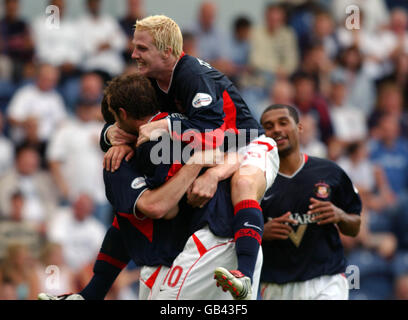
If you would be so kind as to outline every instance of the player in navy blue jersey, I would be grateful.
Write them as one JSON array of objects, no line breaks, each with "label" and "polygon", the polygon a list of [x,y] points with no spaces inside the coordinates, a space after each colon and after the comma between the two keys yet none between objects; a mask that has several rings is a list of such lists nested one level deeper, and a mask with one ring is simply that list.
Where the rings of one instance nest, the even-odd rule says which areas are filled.
[{"label": "player in navy blue jersey", "polygon": [[311,157],[301,153],[299,147],[299,139],[302,129],[297,110],[291,106],[275,105],[266,109],[261,120],[267,135],[276,140],[280,159],[280,169],[274,184],[267,192],[261,204],[265,219],[263,242],[264,262],[261,278],[261,293],[263,299],[348,299],[348,284],[344,274],[346,267],[346,261],[339,233],[349,236],[355,236],[359,233],[360,223],[361,201],[357,191],[344,171],[337,165],[329,160]]},{"label": "player in navy blue jersey", "polygon": [[[151,292],[143,296],[158,299],[227,299],[232,297],[220,291],[211,283],[213,270],[219,265],[237,268],[237,257],[235,253],[235,241],[247,238],[258,242],[255,248],[248,248],[248,254],[255,255],[253,265],[248,267],[246,274],[252,279],[252,288],[248,277],[243,277],[244,284],[234,284],[232,279],[225,279],[227,284],[231,282],[230,288],[223,284],[225,290],[230,289],[240,299],[250,299],[252,290],[257,292],[263,254],[258,249],[261,241],[263,222],[261,215],[247,221],[244,229],[234,215],[250,210],[254,207],[260,209],[258,204],[246,203],[234,212],[231,202],[229,181],[223,179],[213,198],[206,206],[200,209],[187,208],[181,209],[175,219],[170,221],[153,221],[148,218],[160,218],[170,210],[170,214],[197,175],[197,171],[185,170],[185,166],[172,160],[155,166],[151,162],[152,149],[161,142],[149,142],[137,148],[135,156],[129,163],[123,162],[117,172],[111,173],[105,170],[105,178],[107,197],[118,212],[114,224],[125,235],[124,240],[128,253],[138,264],[142,264],[142,289],[148,286]],[[157,121],[167,115],[160,113],[154,116],[154,101],[150,102],[151,108],[141,108],[140,103],[142,80],[138,75],[115,79],[109,86],[111,110],[120,126],[130,132],[136,132],[142,124]],[[119,271],[113,274],[110,267],[105,273],[106,282],[101,275],[101,265],[114,261],[122,261],[122,267],[126,259],[110,255],[102,251],[103,262],[98,261],[95,266],[95,275],[92,281],[80,294],[86,297],[94,296],[106,291],[99,288],[107,288]],[[182,239],[187,243],[184,249],[173,262],[172,269],[168,269],[169,263],[180,250]],[[105,239],[113,253],[116,245],[123,246],[117,240],[112,243]],[[139,175],[136,170],[132,170],[132,164],[143,169],[144,176]],[[241,256],[238,260],[252,260],[252,257]],[[113,229],[108,235],[112,237],[118,233]],[[133,105],[138,105],[138,109],[132,109]],[[144,97],[155,95],[149,95],[144,91]],[[157,295],[158,286],[154,284],[161,284]],[[184,170],[183,176],[179,174]]]},{"label": "player in navy blue jersey", "polygon": [[[196,149],[221,147],[230,150],[231,147],[241,155],[243,159],[239,170],[231,178],[231,197],[234,208],[240,208],[249,202],[259,202],[268,188],[272,185],[279,165],[279,159],[274,141],[263,134],[263,130],[253,117],[238,91],[227,77],[202,60],[186,55],[182,51],[183,39],[179,28],[173,20],[164,16],[152,16],[137,22],[133,41],[135,48],[133,54],[138,66],[138,74],[149,77],[154,87],[160,103],[160,110],[172,112],[167,119],[141,126],[138,135],[138,146],[152,138],[157,131],[163,130],[168,132],[173,140],[181,140],[188,143]],[[197,207],[203,207],[215,193],[218,181],[205,173],[194,185],[189,196],[190,203]],[[101,140],[102,147],[106,151],[109,146],[135,142],[117,124],[105,127]],[[237,243],[237,252],[245,255],[259,244],[253,239],[240,239]],[[244,224],[254,216],[262,215],[261,209],[253,207],[241,213],[236,218]],[[116,159],[113,165],[109,159],[105,168],[115,170],[122,157],[114,155],[112,159]],[[232,278],[233,274],[221,270],[225,273],[216,279]],[[240,269],[250,269],[247,262]],[[205,185],[205,191],[198,190]]]}]

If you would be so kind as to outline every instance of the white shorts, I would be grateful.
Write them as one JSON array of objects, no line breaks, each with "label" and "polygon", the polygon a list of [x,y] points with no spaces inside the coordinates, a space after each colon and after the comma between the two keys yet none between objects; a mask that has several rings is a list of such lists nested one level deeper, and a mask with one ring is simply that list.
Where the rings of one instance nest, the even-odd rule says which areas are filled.
[{"label": "white shorts", "polygon": [[139,300],[152,300],[159,292],[160,286],[167,274],[170,268],[165,266],[157,266],[151,267],[147,266],[143,266],[140,273],[139,292]]},{"label": "white shorts", "polygon": [[[243,156],[243,161],[240,167],[247,166],[251,166],[256,167],[260,169],[264,172],[266,180],[266,191],[271,187],[276,177],[279,170],[280,162],[276,142],[272,139],[263,135],[252,141],[249,145],[248,145],[238,150],[239,155]],[[247,172],[250,174],[252,172]]]},{"label": "white shorts", "polygon": [[[231,238],[224,238],[215,236],[207,226],[192,235],[188,240],[183,251],[176,258],[171,268],[162,267],[158,272],[157,268],[147,267],[143,267],[141,273],[140,299],[165,300],[232,300],[232,295],[228,292],[223,292],[222,288],[217,287],[214,278],[214,272],[217,267],[223,267],[229,270],[237,270],[237,257],[235,249],[235,241]],[[262,249],[260,248],[253,278],[254,279],[252,287],[253,293],[253,299],[256,301],[263,259]]]},{"label": "white shorts", "polygon": [[284,284],[265,283],[261,283],[261,296],[263,300],[348,300],[349,294],[349,289],[348,282],[344,274],[336,274],[338,275],[322,276],[302,282],[296,282]]}]

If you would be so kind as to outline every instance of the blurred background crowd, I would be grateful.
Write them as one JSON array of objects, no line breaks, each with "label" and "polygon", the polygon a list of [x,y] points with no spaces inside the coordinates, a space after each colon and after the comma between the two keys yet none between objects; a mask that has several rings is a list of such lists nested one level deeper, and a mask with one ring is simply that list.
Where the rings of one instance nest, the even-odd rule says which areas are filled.
[{"label": "blurred background crowd", "polygon": [[[408,16],[408,2],[403,0],[288,0],[265,2],[262,14],[256,19],[245,13],[235,16],[227,33],[219,25],[219,10],[217,2],[203,1],[199,6],[192,26],[183,26],[184,52],[207,61],[230,77],[238,87],[257,120],[268,105],[278,103],[295,105],[301,112],[304,131],[301,137],[303,151],[309,155],[327,158],[336,162],[348,173],[361,195],[364,207],[362,229],[358,238],[342,237],[349,264],[358,266],[359,289],[350,290],[350,299],[408,299]],[[115,75],[134,72],[135,67],[131,60],[133,27],[135,21],[149,14],[160,14],[166,12],[146,12],[144,0],[127,0],[126,15],[119,17],[101,11],[102,0],[84,0],[84,13],[75,19],[65,15],[66,0],[52,0],[46,4],[58,6],[60,13],[59,28],[50,28],[45,13],[28,21],[22,17],[20,0],[2,0],[3,12],[0,23],[0,299],[35,299],[38,292],[60,293],[75,292],[88,281],[105,232],[112,221],[112,210],[105,197],[101,171],[103,155],[99,148],[99,135],[103,125],[100,106],[104,84]],[[137,299],[138,266],[130,265],[119,277],[109,295],[109,299]],[[345,11],[349,4],[358,5],[360,28],[351,30],[344,23],[352,13]],[[46,268],[53,265],[59,269]]]}]

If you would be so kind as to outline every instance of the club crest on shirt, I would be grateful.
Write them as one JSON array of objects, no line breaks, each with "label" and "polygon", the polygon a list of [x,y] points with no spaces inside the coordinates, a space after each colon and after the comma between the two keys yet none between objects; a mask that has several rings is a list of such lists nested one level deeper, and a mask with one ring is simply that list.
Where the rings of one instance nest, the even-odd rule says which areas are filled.
[{"label": "club crest on shirt", "polygon": [[316,196],[317,197],[323,199],[327,199],[330,195],[331,190],[329,185],[324,182],[320,182],[316,184],[315,185],[314,192]]}]

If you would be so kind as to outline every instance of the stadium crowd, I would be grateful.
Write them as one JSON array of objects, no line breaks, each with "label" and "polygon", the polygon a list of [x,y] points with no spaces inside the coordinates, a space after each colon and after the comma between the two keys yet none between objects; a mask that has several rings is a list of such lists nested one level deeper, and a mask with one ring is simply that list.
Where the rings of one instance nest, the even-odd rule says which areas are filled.
[{"label": "stadium crowd", "polygon": [[[216,2],[202,1],[197,14],[196,24],[183,30],[185,52],[206,61],[230,77],[237,86],[258,121],[265,107],[275,103],[295,105],[301,112],[304,129],[301,138],[303,153],[336,161],[351,178],[363,201],[362,230],[357,238],[342,237],[349,264],[358,267],[350,294],[350,299],[408,299],[408,10],[408,3],[396,0],[288,0],[265,5],[264,15],[253,21],[245,15],[235,17],[229,34],[224,34],[218,26]],[[99,135],[104,124],[99,108],[105,82],[119,74],[134,72],[136,67],[131,60],[133,27],[136,20],[146,16],[143,0],[129,0],[126,16],[118,19],[101,13],[101,0],[85,0],[87,11],[77,20],[65,17],[65,0],[52,0],[48,3],[60,8],[60,27],[55,29],[47,25],[45,15],[30,22],[21,19],[18,0],[4,0],[4,14],[0,21],[0,299],[36,299],[38,292],[60,293],[78,291],[92,277],[92,267],[107,228],[112,222],[113,212],[105,197],[102,170],[103,154],[99,146]],[[110,292],[109,299],[137,299],[138,266],[128,265]],[[351,13],[346,14],[346,7],[351,3],[358,7],[360,28],[352,29],[346,23]]]}]

